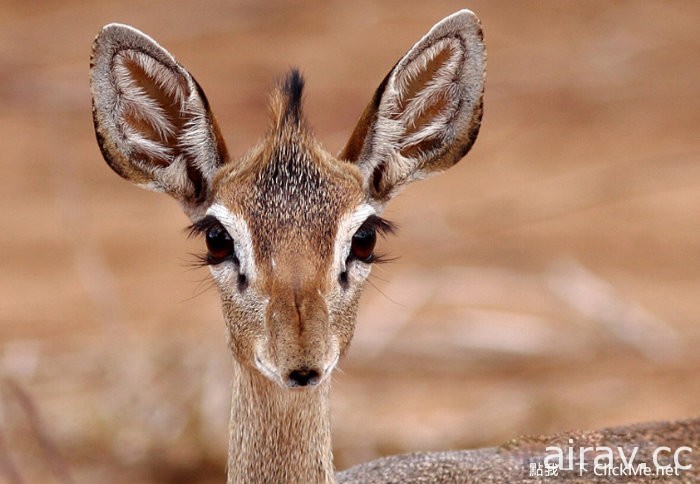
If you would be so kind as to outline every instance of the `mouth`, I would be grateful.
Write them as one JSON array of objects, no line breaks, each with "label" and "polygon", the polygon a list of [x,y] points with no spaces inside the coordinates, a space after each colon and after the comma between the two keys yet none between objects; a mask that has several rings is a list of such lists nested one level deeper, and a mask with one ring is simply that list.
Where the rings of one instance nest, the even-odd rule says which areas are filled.
[{"label": "mouth", "polygon": [[258,370],[266,377],[276,383],[282,386],[285,386],[276,371],[264,363],[260,357],[256,353],[255,358],[255,365]]},{"label": "mouth", "polygon": [[340,356],[339,352],[336,352],[334,358],[331,362],[331,363],[326,366],[323,371],[324,379],[331,374],[333,370],[336,366],[339,361]]},{"label": "mouth", "polygon": [[306,388],[312,388],[317,386],[328,379],[339,360],[340,354],[336,353],[332,361],[319,372],[319,371],[305,367],[289,371],[284,379],[280,374],[278,370],[274,369],[271,365],[267,364],[257,353],[254,358],[255,366],[262,375],[281,386],[282,388],[292,390],[302,390]]}]

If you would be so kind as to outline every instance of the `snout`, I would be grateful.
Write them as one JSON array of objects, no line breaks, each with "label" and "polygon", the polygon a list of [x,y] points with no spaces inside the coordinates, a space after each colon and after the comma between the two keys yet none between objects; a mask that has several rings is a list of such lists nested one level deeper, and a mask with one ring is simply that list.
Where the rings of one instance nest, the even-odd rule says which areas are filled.
[{"label": "snout", "polygon": [[330,376],[338,361],[340,355],[336,354],[329,363],[323,364],[310,365],[306,363],[289,366],[278,366],[263,356],[256,355],[255,362],[255,366],[263,375],[284,388],[291,389],[301,389],[307,387],[314,387],[326,380]]},{"label": "snout", "polygon": [[294,278],[286,284],[281,277],[272,292],[265,314],[265,337],[260,340],[256,352],[256,365],[263,374],[285,388],[298,388],[313,387],[324,381],[332,371],[339,359],[339,350],[336,336],[330,323],[326,303],[317,283],[307,281],[303,284]]}]

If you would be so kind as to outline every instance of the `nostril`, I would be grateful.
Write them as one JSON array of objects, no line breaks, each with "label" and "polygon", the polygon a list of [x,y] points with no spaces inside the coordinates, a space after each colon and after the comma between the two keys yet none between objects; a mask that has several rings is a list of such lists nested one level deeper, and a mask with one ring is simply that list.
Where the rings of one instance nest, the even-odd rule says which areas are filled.
[{"label": "nostril", "polygon": [[317,384],[320,379],[320,375],[318,371],[311,369],[307,369],[303,368],[303,369],[294,370],[289,373],[288,380],[288,385],[291,387],[295,387],[312,386]]}]

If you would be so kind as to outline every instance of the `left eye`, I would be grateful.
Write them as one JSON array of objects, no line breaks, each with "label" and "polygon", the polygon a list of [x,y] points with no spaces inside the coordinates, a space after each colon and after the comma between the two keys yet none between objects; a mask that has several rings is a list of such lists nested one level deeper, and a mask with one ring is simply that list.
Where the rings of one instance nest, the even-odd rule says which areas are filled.
[{"label": "left eye", "polygon": [[374,259],[374,250],[376,243],[376,231],[374,227],[367,227],[362,225],[352,237],[351,245],[350,256],[355,258],[365,263],[371,263]]},{"label": "left eye", "polygon": [[206,243],[208,250],[208,258],[211,264],[217,264],[231,257],[234,252],[233,240],[229,234],[221,225],[217,224],[208,229],[206,233]]}]

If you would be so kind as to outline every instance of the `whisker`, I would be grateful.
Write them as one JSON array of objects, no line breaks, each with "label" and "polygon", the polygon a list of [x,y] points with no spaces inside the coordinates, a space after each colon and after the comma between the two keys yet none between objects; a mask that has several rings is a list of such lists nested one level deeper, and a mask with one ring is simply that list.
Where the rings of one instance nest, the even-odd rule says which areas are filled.
[{"label": "whisker", "polygon": [[216,286],[215,282],[209,277],[207,277],[202,279],[198,282],[196,287],[195,287],[193,295],[189,297],[184,299],[183,302],[189,302],[202,295],[208,291],[215,288]]},{"label": "whisker", "polygon": [[403,308],[407,306],[406,305],[399,302],[389,296],[383,291],[373,282],[371,276],[368,280],[367,278],[367,283],[369,284],[390,302],[398,306]]}]

